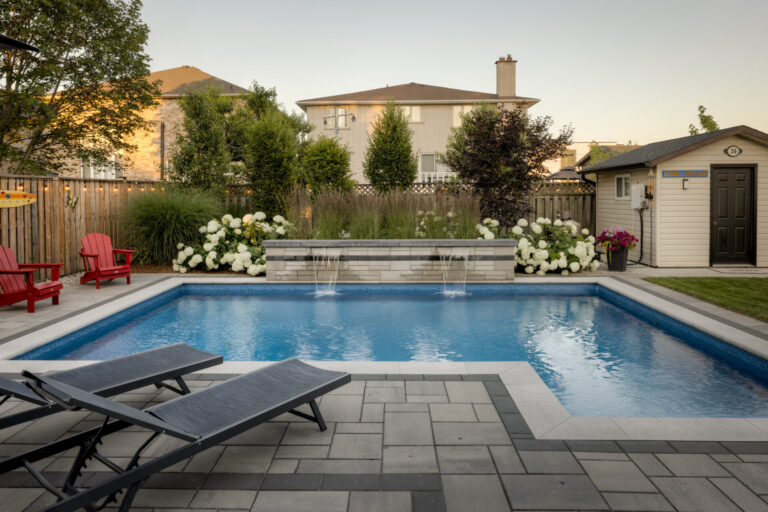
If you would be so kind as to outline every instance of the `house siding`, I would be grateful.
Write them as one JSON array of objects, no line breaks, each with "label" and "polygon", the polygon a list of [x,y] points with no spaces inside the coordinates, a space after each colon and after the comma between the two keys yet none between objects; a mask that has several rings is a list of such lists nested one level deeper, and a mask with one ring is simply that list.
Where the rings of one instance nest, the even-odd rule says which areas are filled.
[{"label": "house siding", "polygon": [[[604,230],[612,226],[620,226],[641,240],[640,225],[640,215],[637,210],[631,209],[631,199],[615,199],[615,177],[622,175],[629,175],[632,184],[647,185],[649,169],[638,169],[627,171],[598,173],[597,177],[596,196],[596,211],[597,215],[596,234],[600,234]],[[643,253],[642,262],[648,264],[655,265],[657,256],[652,243],[653,235],[658,229],[656,209],[654,205],[654,211],[647,209],[643,211],[643,223],[642,244]],[[637,262],[640,258],[640,243],[629,252],[629,260]]]},{"label": "house siding", "polygon": [[[657,190],[659,194],[659,227],[657,238],[658,265],[668,267],[701,267],[710,265],[710,174],[705,178],[689,178],[689,190],[682,190],[682,178],[661,178],[662,172],[666,170],[700,169],[709,170],[711,165],[755,165],[756,209],[756,262],[759,267],[768,267],[768,146],[737,136],[732,136],[660,164],[657,171]],[[735,157],[726,156],[722,150],[731,145],[742,147],[743,152]]]}]

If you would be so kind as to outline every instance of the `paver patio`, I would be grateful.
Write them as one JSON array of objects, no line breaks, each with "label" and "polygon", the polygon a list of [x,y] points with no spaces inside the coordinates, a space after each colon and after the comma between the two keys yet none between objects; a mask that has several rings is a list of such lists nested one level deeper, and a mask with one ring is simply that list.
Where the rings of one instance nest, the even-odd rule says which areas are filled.
[{"label": "paver patio", "polygon": [[[321,398],[320,406],[328,423],[328,431],[320,432],[315,425],[288,413],[148,479],[137,496],[132,510],[166,512],[185,510],[352,512],[562,510],[733,510],[768,511],[768,442],[705,442],[536,440],[523,421],[505,422],[505,418],[516,414],[514,402],[496,375],[399,375],[355,375],[353,382]],[[91,427],[98,421],[98,415],[82,412],[66,412],[0,432],[2,456],[15,454],[41,443]],[[25,470],[0,475],[0,511],[34,511],[54,503]],[[123,464],[147,435],[137,429],[108,437],[102,451]],[[119,396],[121,402],[142,408],[171,397],[168,392],[145,388]],[[35,466],[54,482],[62,480],[73,453],[42,461]],[[84,486],[93,485],[108,475],[106,467],[94,460],[83,477]],[[197,374],[189,382],[193,392],[232,375]],[[146,454],[153,456],[174,448],[176,440],[160,437]],[[363,414],[370,406],[381,410],[381,414]],[[401,391],[385,395],[373,391],[383,389]]]}]

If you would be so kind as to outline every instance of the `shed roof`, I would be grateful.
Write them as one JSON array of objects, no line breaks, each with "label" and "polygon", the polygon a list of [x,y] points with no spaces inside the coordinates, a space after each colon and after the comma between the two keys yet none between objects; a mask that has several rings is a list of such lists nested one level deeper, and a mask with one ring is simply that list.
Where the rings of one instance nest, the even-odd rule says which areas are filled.
[{"label": "shed roof", "polygon": [[584,169],[580,172],[589,172],[617,170],[642,167],[653,167],[665,161],[734,135],[741,136],[756,140],[768,145],[768,134],[747,126],[741,125],[711,132],[690,136],[655,142],[611,158]]},{"label": "shed roof", "polygon": [[160,87],[161,97],[177,97],[207,87],[213,87],[219,90],[222,95],[240,95],[248,93],[248,90],[207,73],[193,66],[185,66],[178,67],[154,72],[147,77],[148,82],[161,81]]},{"label": "shed roof", "polygon": [[578,172],[571,166],[567,166],[556,172],[545,177],[545,181],[566,180],[580,180],[582,179]]},{"label": "shed roof", "polygon": [[297,105],[304,109],[308,105],[316,105],[354,103],[384,103],[390,100],[397,102],[414,103],[424,102],[443,103],[451,103],[498,102],[502,101],[535,104],[539,99],[516,96],[501,97],[496,94],[428,85],[411,82],[410,83],[350,93],[303,100],[298,101]]}]

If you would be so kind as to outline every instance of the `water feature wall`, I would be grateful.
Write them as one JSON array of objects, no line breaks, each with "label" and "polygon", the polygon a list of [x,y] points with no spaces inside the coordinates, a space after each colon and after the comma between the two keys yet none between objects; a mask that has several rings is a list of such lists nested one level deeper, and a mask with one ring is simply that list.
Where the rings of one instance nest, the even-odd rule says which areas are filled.
[{"label": "water feature wall", "polygon": [[504,283],[514,281],[514,252],[516,240],[450,240],[409,239],[405,240],[269,240],[263,242],[267,257],[267,282],[316,283],[320,285],[338,282],[407,282],[456,284],[471,283]]}]

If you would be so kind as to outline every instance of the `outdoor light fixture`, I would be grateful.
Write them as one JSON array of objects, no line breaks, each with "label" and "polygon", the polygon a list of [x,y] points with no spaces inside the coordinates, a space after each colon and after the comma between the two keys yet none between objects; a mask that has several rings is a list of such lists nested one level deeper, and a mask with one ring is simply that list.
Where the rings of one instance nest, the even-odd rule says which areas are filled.
[{"label": "outdoor light fixture", "polygon": [[689,180],[687,179],[683,179],[682,182],[682,189],[684,190],[688,190],[689,186]]}]

